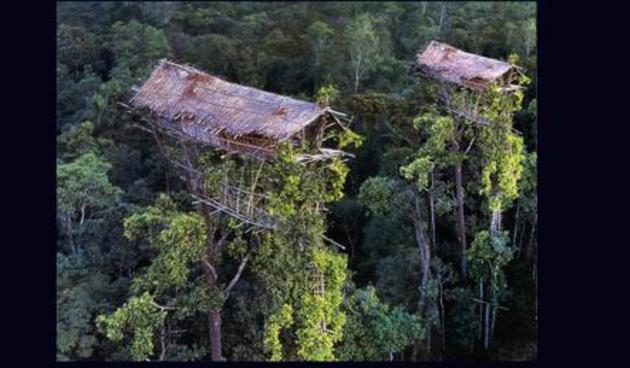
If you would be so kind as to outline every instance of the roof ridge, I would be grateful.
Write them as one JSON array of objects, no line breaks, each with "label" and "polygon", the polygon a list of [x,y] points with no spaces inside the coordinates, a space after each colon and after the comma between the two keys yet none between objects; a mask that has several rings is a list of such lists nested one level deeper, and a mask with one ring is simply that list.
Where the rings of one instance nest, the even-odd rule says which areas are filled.
[{"label": "roof ridge", "polygon": [[[162,59],[161,61],[186,71],[206,75],[218,79],[225,83],[252,90],[259,93],[270,94],[268,95],[279,97],[285,100],[289,100],[297,102],[319,105],[315,102],[300,100],[291,96],[286,95],[263,90],[255,87],[245,85],[227,80],[223,78],[203,71],[192,66],[180,64],[167,59]],[[227,96],[235,97],[235,95],[227,94],[216,89],[214,90]],[[248,97],[248,99],[254,100],[260,102],[265,102],[264,100]],[[208,89],[212,89],[211,87],[201,85],[202,87]]]}]

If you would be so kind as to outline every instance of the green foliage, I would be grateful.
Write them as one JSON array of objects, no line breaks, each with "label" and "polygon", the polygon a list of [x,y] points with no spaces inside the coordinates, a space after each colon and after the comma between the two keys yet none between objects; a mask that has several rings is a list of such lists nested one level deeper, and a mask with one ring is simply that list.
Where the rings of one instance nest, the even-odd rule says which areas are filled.
[{"label": "green foliage", "polygon": [[478,333],[479,325],[479,316],[476,305],[470,301],[477,295],[469,289],[461,287],[457,287],[450,290],[446,295],[446,301],[451,306],[447,310],[446,323],[446,327],[450,344],[453,348],[453,350],[468,351],[475,341]]},{"label": "green foliage", "polygon": [[527,216],[537,212],[537,155],[536,151],[531,153],[526,153],[523,164],[523,174],[518,184],[519,186],[519,204],[521,209]]},{"label": "green foliage", "polygon": [[410,163],[401,167],[400,172],[405,179],[410,180],[414,180],[419,191],[425,191],[429,189],[429,178],[436,168],[441,168],[452,163],[454,157],[446,150],[450,144],[454,136],[456,128],[454,120],[449,116],[440,116],[434,110],[420,115],[414,119],[413,124],[415,129],[425,131],[428,135],[428,139],[421,147]]},{"label": "green foliage", "polygon": [[397,306],[392,309],[389,305],[380,301],[375,290],[371,285],[364,289],[356,289],[344,303],[348,316],[344,331],[344,339],[338,350],[340,360],[351,361],[373,361],[388,360],[390,354],[398,353],[415,342],[424,338],[425,329],[419,316],[404,311],[401,307]]},{"label": "green foliage", "polygon": [[282,350],[282,345],[280,341],[280,336],[281,329],[290,327],[293,323],[293,307],[289,304],[284,304],[277,313],[271,315],[267,320],[265,330],[265,335],[263,341],[265,348],[270,354],[269,361],[281,361],[283,357]]},{"label": "green foliage", "polygon": [[136,239],[140,237],[146,237],[152,247],[158,251],[158,256],[154,258],[151,264],[143,275],[134,279],[132,288],[137,291],[144,290],[152,290],[159,295],[169,289],[184,287],[191,271],[190,264],[200,260],[206,249],[207,233],[205,222],[197,213],[181,213],[174,211],[175,204],[166,195],[161,195],[154,206],[150,206],[145,209],[126,218],[124,222],[125,228],[125,236],[130,239]]},{"label": "green foliage", "polygon": [[349,170],[346,164],[337,157],[325,162],[320,161],[308,166],[296,162],[296,153],[290,146],[278,147],[278,157],[274,160],[272,171],[279,183],[279,189],[272,193],[268,211],[272,214],[285,218],[289,218],[300,211],[312,212],[321,204],[342,199],[345,180]]},{"label": "green foliage", "polygon": [[96,57],[97,52],[96,40],[94,35],[86,30],[82,27],[71,26],[66,24],[61,24],[57,30],[57,55],[58,61],[70,67],[74,70],[88,66],[94,62]]},{"label": "green foliage", "polygon": [[117,59],[121,61],[121,65],[123,65],[131,71],[131,75],[143,76],[158,59],[170,57],[171,52],[169,44],[163,30],[158,29],[149,25],[143,24],[135,20],[132,20],[127,23],[117,22],[112,25],[112,34],[111,47]]},{"label": "green foliage", "polygon": [[302,360],[325,361],[337,360],[334,353],[334,345],[341,340],[346,319],[345,314],[341,309],[343,298],[342,290],[346,277],[347,261],[345,255],[337,254],[327,249],[311,249],[311,285],[313,291],[307,291],[301,296],[300,307],[297,311],[296,321],[297,329],[296,333],[297,357]]},{"label": "green foliage", "polygon": [[[331,3],[183,2],[143,3],[109,2],[60,2],[57,7],[57,196],[58,204],[57,355],[59,360],[104,360],[155,359],[163,353],[165,361],[208,360],[207,313],[222,311],[223,354],[227,360],[375,359],[408,358],[434,342],[436,321],[444,323],[445,345],[439,353],[446,359],[476,359],[479,314],[473,301],[479,289],[467,282],[448,281],[441,290],[436,279],[418,288],[420,260],[414,233],[414,205],[419,198],[423,221],[429,217],[428,185],[435,204],[437,242],[431,258],[451,261],[456,248],[452,165],[459,160],[463,165],[467,229],[475,235],[486,225],[487,209],[504,212],[510,236],[525,242],[536,229],[536,7],[534,3],[485,2]],[[151,136],[137,129],[138,120],[117,104],[128,101],[156,63],[165,57],[197,67],[227,80],[301,99],[329,105],[352,116],[352,130],[340,130],[327,138],[342,148],[351,148],[356,157],[347,163],[337,160],[301,165],[292,160],[311,146],[282,148],[279,159],[264,165],[256,191],[272,197],[264,208],[282,221],[278,230],[256,235],[218,212],[207,225],[193,210],[184,182],[165,164]],[[431,40],[442,41],[470,52],[517,63],[528,73],[517,78],[526,89],[506,96],[494,87],[480,99],[481,116],[493,123],[488,127],[461,123],[429,107],[436,101],[433,86],[408,74],[409,61]],[[532,319],[535,304],[529,262],[506,262],[508,251],[480,234],[469,259],[476,276],[481,276],[511,310],[496,321],[496,350],[507,357],[513,341],[533,338],[522,332]],[[327,273],[323,298],[313,295],[316,250],[326,249],[323,234],[347,246],[348,264],[334,266],[346,278],[343,302],[337,306],[337,288],[328,289],[334,274]],[[203,149],[200,153],[209,195],[219,195],[226,171],[231,182],[259,167],[245,159]],[[200,263],[206,244],[225,231],[235,231],[214,260],[220,283],[209,288]],[[226,304],[221,289],[249,248],[255,252]],[[445,312],[435,309],[420,318],[413,314],[420,294],[443,297]],[[332,320],[332,333],[317,334],[317,320]],[[347,289],[351,276],[360,285],[375,285],[374,293],[364,287],[354,292]],[[465,142],[458,155],[451,152],[453,137]],[[516,223],[507,209],[518,200]],[[165,328],[165,352],[157,335]],[[99,334],[94,317],[102,314],[99,324],[105,335]],[[455,92],[455,103],[470,94]],[[441,268],[431,264],[432,273],[439,275]],[[461,154],[474,137],[469,154]],[[371,216],[356,216],[367,207]],[[345,325],[337,320],[345,313]]]},{"label": "green foliage", "polygon": [[316,100],[320,105],[325,106],[329,106],[338,98],[339,94],[339,90],[333,85],[324,85],[318,90]]},{"label": "green foliage", "polygon": [[114,341],[122,341],[125,331],[130,331],[131,336],[131,344],[130,348],[133,359],[138,361],[143,360],[151,356],[154,350],[154,341],[153,337],[155,333],[162,325],[166,317],[166,312],[156,308],[152,295],[146,292],[138,296],[131,297],[128,302],[109,316],[100,315],[96,320],[99,327],[106,335],[110,339]]},{"label": "green foliage", "polygon": [[111,165],[92,152],[88,152],[69,163],[61,164],[57,166],[57,189],[58,209],[64,213],[71,216],[76,214],[83,209],[89,209],[93,210],[111,207],[121,195],[121,190],[110,183],[106,172],[111,169]]},{"label": "green foliage", "polygon": [[111,284],[108,276],[101,272],[93,272],[84,261],[57,253],[57,300],[56,339],[58,360],[69,360],[89,358],[95,355],[95,350],[98,346],[98,338],[93,321],[94,315],[99,312],[111,297],[111,293],[116,290],[116,286]]},{"label": "green foliage", "polygon": [[376,177],[367,179],[361,186],[358,198],[361,204],[368,207],[369,210],[375,214],[380,215],[384,215],[389,211],[391,203],[391,198],[393,194],[394,183],[389,179],[384,177]]},{"label": "green foliage", "polygon": [[340,133],[339,140],[339,148],[344,148],[350,146],[357,148],[361,146],[364,142],[364,138],[354,132],[350,130],[345,129]]},{"label": "green foliage", "polygon": [[488,197],[490,210],[494,212],[499,212],[508,208],[514,199],[518,197],[518,183],[522,175],[524,155],[523,138],[512,130],[512,113],[520,109],[521,103],[523,97],[522,92],[518,91],[512,94],[501,93],[495,84],[483,97],[486,103],[482,104],[481,112],[489,121],[493,122],[492,126],[485,126],[480,129],[479,142],[485,165],[482,171],[482,185],[481,194]]},{"label": "green foliage", "polygon": [[354,93],[358,93],[359,84],[366,74],[372,71],[376,65],[378,57],[378,48],[379,40],[374,27],[374,21],[370,14],[364,13],[355,17],[346,27],[344,31],[344,36],[348,45],[347,50],[350,61],[350,78]]},{"label": "green foliage", "polygon": [[420,115],[413,122],[415,129],[425,129],[429,135],[428,139],[421,149],[422,153],[436,157],[441,157],[445,152],[455,132],[456,127],[453,118],[449,116],[444,116],[438,115],[434,112],[430,112]]},{"label": "green foliage", "polygon": [[59,136],[59,142],[63,152],[62,159],[67,161],[74,159],[83,154],[91,151],[96,154],[102,153],[106,148],[110,147],[113,143],[111,140],[103,138],[94,138],[94,124],[90,121],[86,121],[73,127]]},{"label": "green foliage", "polygon": [[350,170],[346,164],[337,157],[332,158],[327,166],[327,174],[325,178],[329,180],[329,190],[326,191],[326,195],[324,197],[324,202],[330,202],[338,200],[343,198],[344,194],[343,190],[346,177]]},{"label": "green foliage", "polygon": [[[168,307],[176,310],[175,317],[180,320],[192,316],[202,308],[208,311],[220,309],[223,302],[222,293],[218,290],[209,293],[207,287],[190,286],[191,264],[200,260],[206,249],[207,233],[206,224],[198,214],[193,212],[188,213],[178,211],[176,204],[167,195],[161,194],[154,204],[138,211],[124,219],[124,236],[131,240],[146,240],[156,253],[148,267],[132,281],[131,290],[133,294],[125,304],[109,316],[100,316],[98,320],[109,339],[120,342],[128,331],[132,337],[131,353],[135,360],[142,360],[153,354],[153,341],[155,332],[164,322],[167,315],[166,310],[156,305],[155,298],[172,299],[179,307]],[[180,297],[173,299],[171,295],[175,291],[180,291]]]},{"label": "green foliage", "polygon": [[406,179],[410,180],[415,178],[418,190],[423,191],[427,190],[429,187],[429,176],[434,168],[434,164],[427,156],[422,156],[417,158],[408,165],[401,167],[401,173]]},{"label": "green foliage", "polygon": [[508,238],[507,232],[503,232],[492,236],[489,232],[484,230],[476,234],[476,235],[467,254],[469,261],[471,275],[474,280],[485,280],[491,282],[491,287],[495,290],[503,289],[507,286],[502,269],[512,258],[514,249],[507,246]]}]

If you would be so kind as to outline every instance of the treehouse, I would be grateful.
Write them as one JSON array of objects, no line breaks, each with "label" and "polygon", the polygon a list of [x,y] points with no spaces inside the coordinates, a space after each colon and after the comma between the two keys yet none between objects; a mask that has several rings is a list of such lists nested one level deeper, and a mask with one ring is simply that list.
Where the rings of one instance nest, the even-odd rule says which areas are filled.
[{"label": "treehouse", "polygon": [[413,66],[414,71],[433,79],[473,90],[485,90],[492,82],[498,82],[504,89],[509,90],[521,88],[516,83],[518,77],[521,73],[521,67],[502,61],[466,52],[446,44],[435,41],[431,41],[425,50],[416,56],[416,61]]},{"label": "treehouse", "polygon": [[[188,66],[181,65],[163,59],[131,99],[129,107],[140,113],[151,129],[142,128],[152,133],[162,154],[179,172],[196,204],[213,208],[213,214],[219,211],[253,228],[274,229],[279,221],[264,210],[268,201],[259,175],[266,160],[274,158],[278,145],[285,142],[301,149],[295,159],[302,164],[330,159],[339,156],[352,156],[340,150],[323,147],[331,135],[325,134],[330,129],[348,129],[341,121],[348,121],[343,114],[332,110],[327,104],[311,103],[228,82]],[[236,154],[254,160],[243,160],[242,164],[258,168],[252,170],[252,175],[238,175],[235,171],[224,166],[220,183],[208,184],[206,175],[200,169],[200,148],[207,148]],[[166,148],[168,144],[178,146],[176,150]],[[163,141],[161,137],[169,137],[168,141]]]},{"label": "treehouse", "polygon": [[138,90],[130,102],[133,107],[146,111],[154,125],[181,138],[188,139],[217,149],[263,159],[273,158],[278,144],[285,142],[298,147],[307,140],[312,150],[298,159],[309,161],[347,155],[341,151],[322,147],[325,131],[332,127],[347,129],[341,122],[345,115],[334,111],[325,105],[303,101],[253,88],[231,83],[188,66],[181,65],[162,59],[159,64],[142,86]]},{"label": "treehouse", "polygon": [[[478,108],[481,93],[494,83],[498,83],[501,92],[508,93],[524,88],[518,84],[518,80],[522,73],[521,67],[506,62],[466,52],[446,44],[432,40],[423,52],[417,54],[415,63],[411,66],[413,71],[436,82],[441,85],[440,96],[440,101],[445,109],[454,115],[475,123],[483,125],[490,125],[489,121],[480,116]],[[468,92],[461,102],[455,103],[451,99],[451,89],[459,89]]]}]

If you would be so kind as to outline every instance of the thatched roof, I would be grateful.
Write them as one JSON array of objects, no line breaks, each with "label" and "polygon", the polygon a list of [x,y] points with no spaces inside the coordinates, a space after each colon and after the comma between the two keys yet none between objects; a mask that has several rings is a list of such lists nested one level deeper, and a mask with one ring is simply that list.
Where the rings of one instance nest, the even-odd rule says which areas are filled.
[{"label": "thatched roof", "polygon": [[156,115],[178,123],[186,131],[194,132],[195,136],[216,136],[223,133],[235,138],[244,135],[258,135],[271,139],[280,141],[290,137],[331,110],[314,103],[299,100],[228,82],[217,77],[209,75],[194,68],[177,64],[166,60],[162,60],[132,99],[130,104],[139,108],[147,108]]},{"label": "thatched roof", "polygon": [[413,67],[415,71],[421,72],[429,77],[448,82],[461,86],[479,89],[484,88],[510,71],[514,70],[520,73],[518,66],[502,61],[466,52],[446,44],[434,41],[431,41],[424,52],[417,54],[416,58],[416,62]]}]

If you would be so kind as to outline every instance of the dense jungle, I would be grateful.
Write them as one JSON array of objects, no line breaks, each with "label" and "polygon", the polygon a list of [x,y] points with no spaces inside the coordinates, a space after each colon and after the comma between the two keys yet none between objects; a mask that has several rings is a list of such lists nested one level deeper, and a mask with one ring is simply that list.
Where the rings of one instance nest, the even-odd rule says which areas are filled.
[{"label": "dense jungle", "polygon": [[[56,349],[58,361],[505,361],[533,361],[537,354],[537,43],[536,2],[57,2],[56,27],[57,158]],[[185,180],[167,163],[153,137],[125,106],[163,58],[188,65],[230,82],[311,102],[325,102],[349,118],[348,128],[330,139],[353,156],[304,165],[296,162],[297,148],[282,146],[277,157],[259,167],[257,162],[209,150],[198,161],[210,191],[220,191],[220,181],[256,177],[268,184],[258,193],[266,198],[265,211],[287,220],[287,225],[272,230],[250,231],[225,213],[200,211]],[[440,96],[435,82],[414,72],[411,65],[433,39],[474,54],[519,65],[523,74],[518,82],[524,87],[506,95],[495,85],[479,95],[479,112],[490,124],[475,124],[438,109]],[[466,91],[460,91],[453,98],[467,98]]]}]

